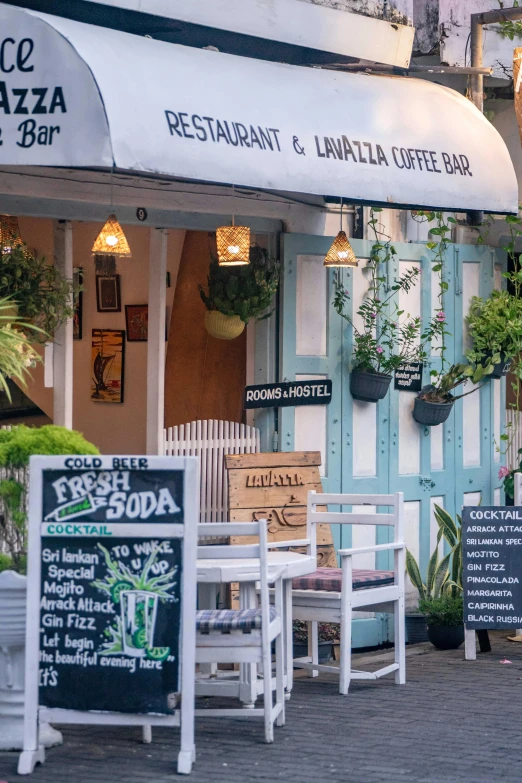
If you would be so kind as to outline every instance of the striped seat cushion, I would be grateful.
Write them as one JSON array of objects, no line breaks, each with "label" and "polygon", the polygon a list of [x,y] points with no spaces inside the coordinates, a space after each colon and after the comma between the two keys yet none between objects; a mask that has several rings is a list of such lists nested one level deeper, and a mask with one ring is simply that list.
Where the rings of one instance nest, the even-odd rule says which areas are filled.
[{"label": "striped seat cushion", "polygon": [[[197,632],[205,634],[212,632],[228,633],[232,631],[241,631],[245,633],[261,629],[262,621],[261,609],[231,610],[199,610],[196,614],[196,628]],[[270,606],[270,621],[274,620],[276,616],[276,611],[274,606]]]},{"label": "striped seat cushion", "polygon": [[[313,573],[292,579],[292,589],[309,590],[319,590],[335,592],[341,592],[342,582],[342,568],[319,568]],[[352,584],[354,590],[358,590],[389,585],[394,583],[394,573],[391,571],[353,569],[352,576]]]}]

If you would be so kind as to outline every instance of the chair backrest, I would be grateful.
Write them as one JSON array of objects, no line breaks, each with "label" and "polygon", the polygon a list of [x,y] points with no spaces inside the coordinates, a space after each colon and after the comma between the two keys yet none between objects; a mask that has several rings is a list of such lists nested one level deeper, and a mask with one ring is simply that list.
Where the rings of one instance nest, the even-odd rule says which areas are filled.
[{"label": "chair backrest", "polygon": [[[345,494],[319,493],[313,490],[308,493],[307,520],[307,535],[311,543],[311,552],[315,557],[317,545],[316,524],[330,524],[388,526],[393,527],[393,543],[400,543],[404,542],[404,498],[403,493],[399,492],[393,494],[381,495]],[[359,511],[348,511],[341,510],[348,506],[370,506],[375,507],[376,511],[371,513],[363,513]],[[330,505],[340,506],[341,511],[328,511]],[[377,513],[378,508],[391,509],[385,513]],[[318,506],[326,506],[327,510],[318,510]]]},{"label": "chair backrest", "polygon": [[234,422],[214,420],[200,420],[169,428],[164,431],[164,456],[198,456],[200,464],[200,522],[206,523],[226,522],[227,510],[228,479],[223,457],[227,454],[247,454],[260,452],[260,431],[256,428]]},{"label": "chair backrest", "polygon": [[[202,523],[198,524],[198,539],[208,540],[209,535],[215,532],[217,536],[252,537],[258,537],[257,543],[237,544],[206,544],[198,545],[197,552],[197,559],[242,559],[246,558],[259,560],[260,599],[263,621],[263,633],[266,629],[269,615],[268,566],[268,541],[267,520],[263,519],[252,522]],[[252,574],[247,580],[252,582]]]}]

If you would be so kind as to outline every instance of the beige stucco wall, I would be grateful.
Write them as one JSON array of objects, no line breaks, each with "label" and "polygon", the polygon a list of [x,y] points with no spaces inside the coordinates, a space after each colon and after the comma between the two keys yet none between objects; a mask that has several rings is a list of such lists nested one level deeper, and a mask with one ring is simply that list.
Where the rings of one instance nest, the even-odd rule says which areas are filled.
[{"label": "beige stucco wall", "polygon": [[[124,226],[133,255],[132,260],[118,260],[118,272],[120,276],[122,309],[120,313],[98,313],[96,307],[95,277],[93,261],[90,250],[102,224],[73,222],[73,243],[74,265],[84,267],[83,314],[83,340],[74,342],[74,385],[73,426],[99,447],[102,453],[143,453],[145,449],[146,426],[145,415],[147,375],[147,343],[125,342],[125,389],[123,404],[97,402],[90,399],[91,334],[93,328],[125,329],[125,304],[146,304],[148,300],[149,257],[149,229],[141,226]],[[22,237],[27,244],[49,259],[53,258],[53,221],[33,218],[20,218],[20,229]],[[44,388],[43,365],[34,370],[28,390],[29,395],[52,419],[53,390]],[[174,284],[184,239],[184,231],[170,230],[168,241],[168,265],[173,285],[167,291],[168,303],[171,307],[174,291]]]}]

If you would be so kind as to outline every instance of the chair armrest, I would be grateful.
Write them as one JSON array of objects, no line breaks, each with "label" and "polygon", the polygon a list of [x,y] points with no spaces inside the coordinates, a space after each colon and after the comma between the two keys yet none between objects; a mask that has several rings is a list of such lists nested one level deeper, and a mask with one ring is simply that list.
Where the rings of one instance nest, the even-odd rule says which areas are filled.
[{"label": "chair armrest", "polygon": [[338,550],[338,555],[345,557],[361,554],[374,552],[387,551],[402,550],[406,548],[406,543],[391,543],[389,544],[375,545],[371,546],[356,548]]},{"label": "chair armrest", "polygon": [[272,584],[281,579],[284,574],[286,567],[281,567],[276,570],[270,568],[268,574],[268,578],[267,580],[268,584]]}]

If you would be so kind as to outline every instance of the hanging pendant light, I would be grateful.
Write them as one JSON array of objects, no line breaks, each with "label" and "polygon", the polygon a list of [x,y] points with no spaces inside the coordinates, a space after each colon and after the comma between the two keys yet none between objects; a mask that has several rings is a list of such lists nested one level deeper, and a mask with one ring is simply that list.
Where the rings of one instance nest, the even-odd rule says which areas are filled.
[{"label": "hanging pendant light", "polygon": [[235,189],[232,185],[233,197],[233,206],[232,225],[219,227],[216,231],[216,239],[218,258],[218,262],[220,266],[233,266],[246,265],[250,263],[250,228],[248,227],[235,225],[234,203],[235,195]]},{"label": "hanging pendant light", "polygon": [[17,216],[0,215],[0,253],[7,254],[12,251],[13,247],[23,245],[23,241],[20,235],[18,220]]},{"label": "hanging pendant light", "polygon": [[115,214],[111,213],[95,241],[92,250],[92,255],[110,255],[119,257],[130,258],[132,254],[128,242]]},{"label": "hanging pendant light", "polygon": [[324,267],[357,267],[358,263],[357,259],[346,234],[342,229],[343,200],[341,199],[340,229],[324,260]]}]

